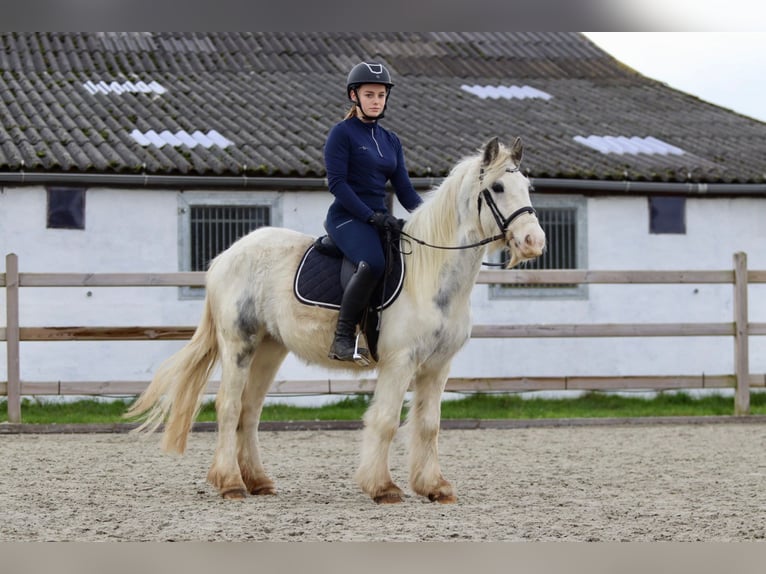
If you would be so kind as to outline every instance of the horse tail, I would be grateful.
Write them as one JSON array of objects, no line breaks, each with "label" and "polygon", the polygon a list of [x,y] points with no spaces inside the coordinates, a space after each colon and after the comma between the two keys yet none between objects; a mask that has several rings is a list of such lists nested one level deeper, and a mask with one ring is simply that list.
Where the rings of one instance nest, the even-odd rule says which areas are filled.
[{"label": "horse tail", "polygon": [[201,319],[190,341],[182,348],[161,364],[149,385],[124,415],[130,418],[146,414],[145,420],[134,432],[154,433],[164,421],[165,425],[162,446],[163,450],[181,454],[185,451],[188,434],[201,406],[202,395],[219,356],[215,325],[211,309],[210,298],[206,297]]}]

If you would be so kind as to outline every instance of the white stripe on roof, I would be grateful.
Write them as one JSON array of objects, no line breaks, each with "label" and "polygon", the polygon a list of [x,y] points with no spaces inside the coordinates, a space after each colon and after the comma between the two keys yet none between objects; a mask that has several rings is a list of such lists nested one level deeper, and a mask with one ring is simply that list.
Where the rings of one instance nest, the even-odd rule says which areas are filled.
[{"label": "white stripe on roof", "polygon": [[148,84],[141,81],[135,83],[128,81],[121,82],[113,81],[110,84],[103,81],[96,83],[89,81],[81,85],[92,95],[99,93],[108,94],[112,93],[116,94],[129,93],[148,93],[163,94],[168,91],[161,85],[154,80]]},{"label": "white stripe on roof", "polygon": [[212,140],[214,144],[220,147],[224,148],[232,144],[232,143],[215,130],[212,130],[208,132],[207,136]]},{"label": "white stripe on roof", "polygon": [[633,137],[617,136],[597,136],[593,135],[586,137],[577,135],[573,138],[575,141],[605,154],[611,153],[624,154],[671,155],[683,155],[686,151],[651,136],[642,138],[634,136]]},{"label": "white stripe on roof", "polygon": [[164,130],[158,134],[153,130],[146,132],[141,132],[138,130],[134,130],[129,134],[139,145],[143,146],[154,145],[159,148],[168,145],[176,147],[184,145],[191,148],[201,145],[206,148],[210,148],[214,145],[224,148],[235,144],[214,130],[211,130],[206,133],[197,130],[190,134],[184,131],[180,131],[172,133],[168,130]]},{"label": "white stripe on roof", "polygon": [[184,145],[182,141],[174,135],[174,134],[167,130],[163,130],[159,135],[161,139],[169,144],[174,147],[178,147],[179,146]]},{"label": "white stripe on roof", "polygon": [[151,145],[152,142],[141,132],[137,130],[133,130],[130,135],[135,140],[142,146],[146,146]]},{"label": "white stripe on roof", "polygon": [[183,142],[183,144],[190,148],[194,148],[199,143],[187,133],[182,131],[180,131],[175,134],[178,139]]},{"label": "white stripe on roof", "polygon": [[154,130],[150,130],[144,134],[147,139],[156,147],[161,147],[167,144]]},{"label": "white stripe on roof", "polygon": [[488,85],[469,85],[463,84],[460,88],[483,99],[489,98],[496,99],[500,98],[509,99],[516,99],[539,98],[548,100],[554,97],[547,93],[527,85],[521,86],[504,86],[500,85],[496,86]]},{"label": "white stripe on roof", "polygon": [[214,144],[213,140],[209,138],[207,134],[204,134],[198,130],[194,130],[196,131],[192,133],[192,137],[198,142],[206,148],[210,148]]}]

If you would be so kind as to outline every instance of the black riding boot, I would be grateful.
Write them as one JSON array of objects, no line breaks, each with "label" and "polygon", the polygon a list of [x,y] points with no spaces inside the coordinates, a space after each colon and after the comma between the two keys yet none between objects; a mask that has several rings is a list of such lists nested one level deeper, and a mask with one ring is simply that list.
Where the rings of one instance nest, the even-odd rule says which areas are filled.
[{"label": "black riding boot", "polygon": [[[351,278],[343,294],[334,340],[328,356],[333,359],[344,361],[353,361],[356,344],[356,326],[369,302],[373,290],[377,282],[377,278],[371,273],[369,265],[362,260]],[[369,355],[369,351],[360,349],[362,355]]]}]

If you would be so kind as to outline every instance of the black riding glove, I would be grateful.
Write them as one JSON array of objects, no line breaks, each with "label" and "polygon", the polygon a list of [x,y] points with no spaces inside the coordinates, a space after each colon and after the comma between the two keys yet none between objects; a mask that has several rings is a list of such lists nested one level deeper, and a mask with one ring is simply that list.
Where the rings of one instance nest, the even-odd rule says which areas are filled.
[{"label": "black riding glove", "polygon": [[374,212],[372,216],[368,220],[369,223],[382,230],[389,230],[397,232],[401,231],[405,222],[403,219],[399,219],[388,213],[382,212]]}]

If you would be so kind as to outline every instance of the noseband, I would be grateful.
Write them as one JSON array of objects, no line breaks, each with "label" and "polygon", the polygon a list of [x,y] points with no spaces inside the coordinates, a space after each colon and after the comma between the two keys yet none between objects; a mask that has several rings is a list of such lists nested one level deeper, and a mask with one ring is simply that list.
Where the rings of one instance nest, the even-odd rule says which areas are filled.
[{"label": "noseband", "polygon": [[[520,208],[515,211],[508,217],[504,217],[488,188],[484,188],[479,195],[477,199],[477,209],[480,217],[482,206],[482,199],[486,202],[501,232],[490,240],[496,240],[504,237],[510,225],[516,218],[525,213],[536,215],[535,209],[531,206],[525,206]],[[514,168],[506,168],[505,172],[512,173],[517,172],[521,169],[518,167]],[[484,169],[480,168],[479,183],[483,183]]]}]

